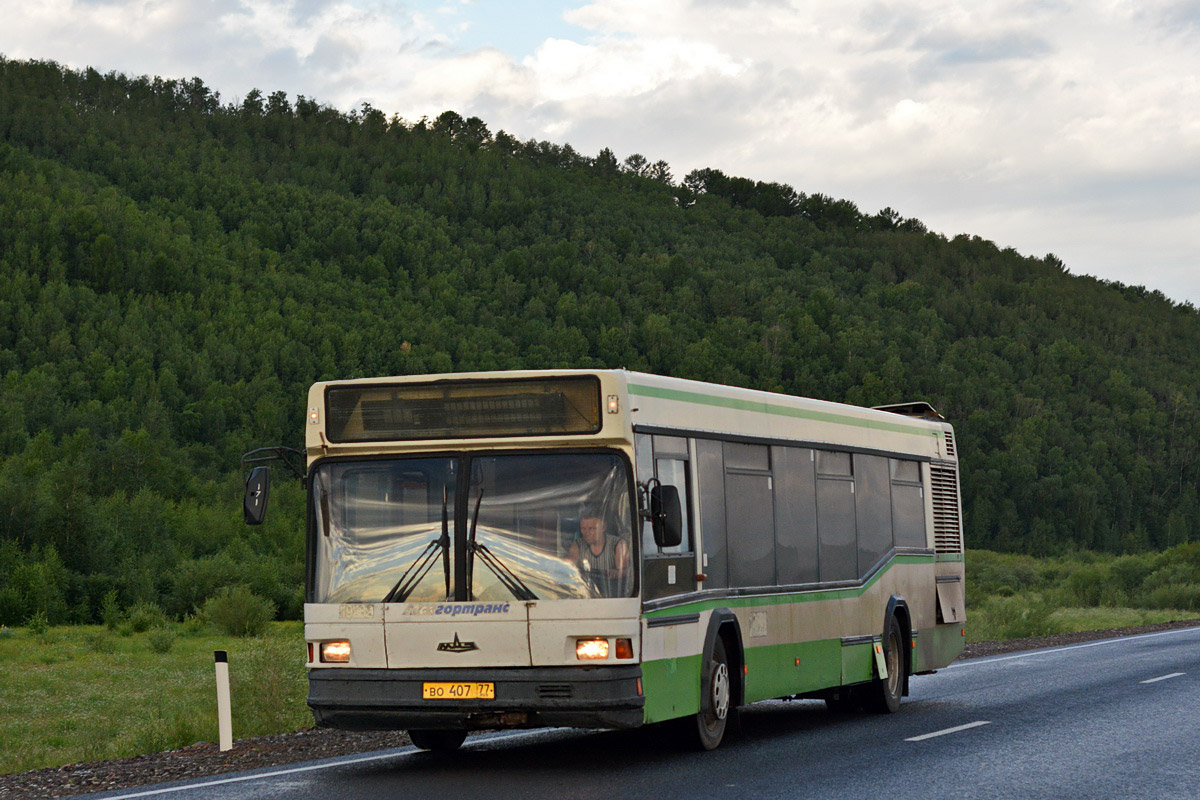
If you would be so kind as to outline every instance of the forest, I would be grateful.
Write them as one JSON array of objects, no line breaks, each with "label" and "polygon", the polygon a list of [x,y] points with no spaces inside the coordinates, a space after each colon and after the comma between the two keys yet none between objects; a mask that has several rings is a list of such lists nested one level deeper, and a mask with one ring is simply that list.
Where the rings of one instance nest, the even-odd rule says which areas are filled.
[{"label": "forest", "polygon": [[404,120],[367,105],[347,112],[278,91],[225,102],[201,81],[138,77],[0,58],[0,624],[18,624],[39,613],[52,623],[98,621],[104,608],[153,603],[180,619],[226,586],[243,585],[271,601],[283,619],[301,613],[303,491],[279,473],[269,522],[259,529],[242,526],[240,455],[260,445],[301,445],[307,385],[328,378],[516,368],[619,367],[866,405],[926,399],[956,426],[960,446],[967,546],[1030,555],[1152,552],[1200,538],[1196,481],[1200,474],[1200,315],[1154,291],[1072,274],[1054,254],[1034,258],[973,235],[938,233],[890,208],[868,213],[849,201],[725,174],[719,164],[676,177],[667,162],[517,138],[449,110],[434,119]]}]

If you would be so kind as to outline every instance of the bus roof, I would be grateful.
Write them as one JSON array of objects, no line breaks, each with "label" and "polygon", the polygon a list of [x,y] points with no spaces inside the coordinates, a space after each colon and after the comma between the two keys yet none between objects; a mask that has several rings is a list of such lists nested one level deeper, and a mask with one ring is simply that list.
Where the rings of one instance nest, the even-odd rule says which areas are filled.
[{"label": "bus roof", "polygon": [[619,422],[626,439],[632,431],[696,433],[775,441],[797,441],[816,445],[827,444],[939,459],[954,459],[951,425],[929,414],[907,415],[895,411],[929,408],[928,404],[909,403],[880,410],[783,394],[623,370],[551,369],[399,376],[317,382],[310,389],[310,406],[323,408],[325,392],[329,387],[420,383],[429,384],[482,381],[502,379],[515,380],[590,375],[600,379],[602,395],[616,394],[621,398],[618,416],[605,419],[603,439],[609,439],[618,432],[612,425]]}]

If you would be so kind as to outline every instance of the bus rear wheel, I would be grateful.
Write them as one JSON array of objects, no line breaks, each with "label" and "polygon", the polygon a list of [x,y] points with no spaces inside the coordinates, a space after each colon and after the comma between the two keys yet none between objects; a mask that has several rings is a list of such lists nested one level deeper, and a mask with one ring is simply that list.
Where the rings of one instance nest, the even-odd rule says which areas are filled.
[{"label": "bus rear wheel", "polygon": [[457,750],[466,739],[466,730],[435,730],[411,729],[407,732],[413,744],[421,749],[437,752],[451,752]]},{"label": "bus rear wheel", "polygon": [[894,713],[899,710],[904,683],[904,660],[900,627],[896,617],[889,618],[883,639],[884,659],[887,669],[887,678],[876,678],[864,691],[864,705],[868,711],[879,713]]},{"label": "bus rear wheel", "polygon": [[697,743],[701,749],[712,750],[719,746],[724,737],[731,712],[733,692],[728,660],[723,640],[718,635],[714,641],[712,651],[708,661],[707,679],[701,687],[701,705],[695,719],[696,723]]}]

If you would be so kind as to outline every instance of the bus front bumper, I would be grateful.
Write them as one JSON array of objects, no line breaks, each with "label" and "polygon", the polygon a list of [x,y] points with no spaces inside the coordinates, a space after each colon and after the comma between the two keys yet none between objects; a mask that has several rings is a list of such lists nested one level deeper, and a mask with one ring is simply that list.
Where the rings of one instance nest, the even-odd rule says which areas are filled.
[{"label": "bus front bumper", "polygon": [[[618,666],[450,669],[374,669],[330,668],[309,670],[309,703],[318,726],[354,730],[516,728],[554,726],[597,728],[633,728],[642,725],[644,698],[641,694],[641,668],[637,665]],[[423,685],[438,682],[494,683],[496,698],[487,700],[423,699]]]}]

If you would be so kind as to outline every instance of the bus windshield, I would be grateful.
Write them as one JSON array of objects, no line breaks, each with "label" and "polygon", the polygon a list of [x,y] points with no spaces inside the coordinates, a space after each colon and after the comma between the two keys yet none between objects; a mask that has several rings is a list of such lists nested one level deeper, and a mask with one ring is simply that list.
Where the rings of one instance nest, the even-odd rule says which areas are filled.
[{"label": "bus windshield", "polygon": [[314,469],[311,482],[315,524],[314,601],[327,603],[591,598],[631,596],[634,592],[635,543],[626,461],[612,452],[559,454],[463,455],[327,462]]}]

